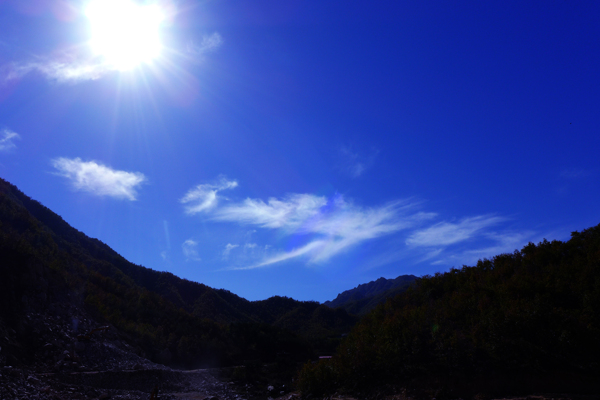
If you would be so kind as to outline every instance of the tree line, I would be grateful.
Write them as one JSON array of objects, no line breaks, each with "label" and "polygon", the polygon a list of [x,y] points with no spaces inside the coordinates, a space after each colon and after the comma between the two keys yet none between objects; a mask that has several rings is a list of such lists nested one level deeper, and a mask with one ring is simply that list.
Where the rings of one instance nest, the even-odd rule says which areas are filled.
[{"label": "tree line", "polygon": [[410,289],[382,304],[362,319],[341,344],[332,360],[306,364],[300,374],[300,387],[305,394],[327,394],[340,390],[365,391],[387,384],[456,388],[462,383],[471,390],[479,386],[488,391],[525,390],[600,390],[595,380],[600,374],[600,225],[578,232],[573,232],[570,241],[543,241],[537,244],[530,243],[519,251],[481,260],[476,265],[420,278]]}]

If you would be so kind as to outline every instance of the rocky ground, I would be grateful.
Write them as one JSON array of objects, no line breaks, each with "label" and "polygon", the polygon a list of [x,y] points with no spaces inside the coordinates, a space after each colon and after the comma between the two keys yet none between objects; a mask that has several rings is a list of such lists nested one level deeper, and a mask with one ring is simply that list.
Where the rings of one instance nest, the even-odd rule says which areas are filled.
[{"label": "rocky ground", "polygon": [[241,399],[240,395],[229,389],[229,385],[218,381],[208,371],[190,371],[184,372],[161,369],[110,371],[73,372],[51,373],[37,373],[25,369],[3,368],[0,378],[0,398],[5,399],[184,399],[224,399],[228,400]]},{"label": "rocky ground", "polygon": [[[57,400],[94,399],[156,399],[235,400],[299,400],[299,395],[294,391],[289,372],[284,374],[282,370],[294,370],[295,366],[272,365],[268,366],[258,364],[218,369],[208,369],[185,371],[172,369],[149,361],[139,351],[128,344],[117,330],[96,321],[87,314],[84,309],[62,303],[53,306],[41,313],[29,312],[18,325],[18,331],[0,324],[0,400],[24,399]],[[437,397],[435,393],[413,393],[397,388],[393,390],[383,390],[367,397],[379,400],[410,400],[431,399]],[[560,394],[547,394],[510,399],[515,400],[595,400],[600,396],[576,396]],[[327,400],[354,400],[351,396],[334,394]],[[33,348],[24,351],[24,344]],[[25,361],[18,358],[28,354]],[[485,397],[476,400],[493,400]]]},{"label": "rocky ground", "polygon": [[143,357],[140,351],[130,346],[116,329],[98,322],[89,316],[84,309],[63,303],[53,305],[42,313],[28,312],[18,325],[19,331],[0,326],[0,400],[19,399],[49,399],[53,400],[82,399],[131,399],[268,400],[287,395],[286,400],[291,399],[290,388],[279,382],[269,382],[263,379],[253,381],[233,379],[232,372],[245,375],[245,367],[184,371],[172,369],[152,362]]}]

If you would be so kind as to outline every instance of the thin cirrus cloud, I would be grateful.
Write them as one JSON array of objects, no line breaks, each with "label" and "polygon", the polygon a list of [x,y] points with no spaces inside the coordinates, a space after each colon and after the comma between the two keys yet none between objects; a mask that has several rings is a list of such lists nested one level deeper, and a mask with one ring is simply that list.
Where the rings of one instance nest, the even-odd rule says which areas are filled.
[{"label": "thin cirrus cloud", "polygon": [[82,81],[95,80],[100,78],[108,73],[116,70],[114,66],[100,62],[82,54],[70,52],[50,57],[39,57],[36,61],[20,62],[15,62],[5,65],[1,69],[3,78],[5,82],[21,79],[26,75],[37,72],[48,79],[57,83],[74,83]]},{"label": "thin cirrus cloud", "polygon": [[339,150],[339,163],[338,168],[348,175],[353,178],[358,178],[364,174],[366,170],[370,168],[374,163],[379,151],[372,148],[368,155],[363,154],[353,150],[349,147],[342,146]]},{"label": "thin cirrus cloud", "polygon": [[207,211],[217,206],[220,197],[219,192],[237,187],[238,185],[237,181],[229,181],[222,177],[217,184],[201,184],[190,190],[186,193],[184,197],[180,199],[180,203],[185,204],[186,213],[190,214],[194,214]]},{"label": "thin cirrus cloud", "polygon": [[231,251],[239,246],[238,244],[234,244],[228,243],[223,251],[222,255],[224,259],[226,259],[228,258]]},{"label": "thin cirrus cloud", "polygon": [[533,231],[513,231],[502,227],[502,223],[509,219],[501,217],[486,215],[464,218],[456,222],[438,222],[425,227],[417,227],[411,230],[402,245],[398,242],[390,248],[382,252],[370,260],[368,269],[376,268],[380,266],[404,260],[411,260],[418,264],[427,262],[432,265],[444,265],[449,266],[472,265],[482,258],[489,258],[501,253],[512,252],[536,237],[537,233]]},{"label": "thin cirrus cloud", "polygon": [[222,36],[216,32],[210,35],[204,35],[199,45],[192,41],[188,42],[186,49],[188,53],[196,57],[202,57],[206,53],[215,50],[221,46],[224,42]]},{"label": "thin cirrus cloud", "polygon": [[446,222],[441,222],[427,228],[412,233],[406,240],[406,244],[410,246],[424,247],[447,246],[473,238],[477,234],[489,227],[504,221],[504,218],[493,216],[477,216],[463,219],[456,223]]},{"label": "thin cirrus cloud", "polygon": [[237,270],[246,270],[259,268],[264,267],[291,259],[309,254],[314,251],[319,251],[319,249],[323,247],[325,243],[321,240],[315,240],[297,249],[287,252],[281,252],[273,256],[271,256],[256,264],[250,266],[231,268]]},{"label": "thin cirrus cloud", "polygon": [[198,242],[192,239],[187,239],[182,245],[182,250],[185,257],[186,261],[201,261],[201,259],[199,255],[197,250]]},{"label": "thin cirrus cloud", "polygon": [[0,151],[6,151],[11,149],[16,148],[16,144],[14,142],[15,140],[20,139],[20,135],[13,131],[9,129],[4,129],[1,131],[0,138]]},{"label": "thin cirrus cloud", "polygon": [[137,188],[146,181],[146,177],[140,172],[131,172],[116,170],[95,161],[83,161],[79,158],[72,159],[64,158],[58,158],[51,161],[52,166],[58,170],[58,175],[67,178],[75,189],[93,194],[99,196],[104,196],[133,201],[137,199]]},{"label": "thin cirrus cloud", "polygon": [[530,231],[526,231],[522,232],[513,232],[489,233],[486,237],[495,243],[493,245],[479,249],[466,250],[462,255],[462,258],[472,262],[482,258],[489,257],[500,254],[514,251],[519,249],[519,247],[531,240],[537,233]]},{"label": "thin cirrus cloud", "polygon": [[[68,83],[76,83],[99,79],[111,73],[119,71],[117,66],[103,61],[99,58],[90,56],[89,52],[82,49],[66,51],[50,56],[41,56],[29,61],[13,62],[0,66],[0,84],[20,79],[32,73],[38,73],[53,82],[61,84]],[[205,54],[215,50],[223,44],[223,37],[216,32],[212,34],[204,36],[198,46],[191,42],[186,46],[187,53],[193,56],[197,59],[202,60]],[[176,51],[172,54],[181,54]]]},{"label": "thin cirrus cloud", "polygon": [[514,232],[507,231],[503,232],[491,232],[481,235],[492,244],[479,248],[469,249],[444,255],[431,264],[437,265],[442,264],[457,266],[458,265],[473,265],[479,260],[485,258],[490,258],[500,254],[511,253],[517,250],[525,244],[533,240],[534,242],[539,234],[533,231]]},{"label": "thin cirrus cloud", "polygon": [[[301,256],[307,257],[309,263],[317,263],[326,262],[331,258],[359,245],[363,242],[381,237],[414,227],[435,217],[436,213],[414,212],[415,204],[399,201],[375,208],[362,208],[344,200],[341,195],[335,199],[329,201],[311,215],[307,215],[303,212],[305,219],[300,224],[296,214],[291,212],[288,220],[283,221],[277,209],[273,212],[277,225],[268,226],[263,224],[265,217],[265,209],[261,210],[254,222],[266,227],[288,228],[289,233],[305,234],[317,237],[304,245],[290,251],[277,253],[267,257],[255,265],[236,269],[250,269],[267,266]],[[238,208],[232,215],[226,207],[215,214],[215,219],[235,221],[232,216],[242,214]],[[242,220],[246,222],[252,221],[251,216],[253,209],[247,209],[247,215]]]},{"label": "thin cirrus cloud", "polygon": [[282,200],[271,197],[266,203],[260,199],[247,199],[240,203],[227,205],[217,210],[213,216],[214,219],[224,221],[238,222],[251,225],[256,225],[263,228],[283,228],[289,230],[293,230],[310,221],[310,219],[318,216],[321,209],[327,205],[327,198],[316,196],[309,194],[293,194]]},{"label": "thin cirrus cloud", "polygon": [[188,192],[181,203],[194,202],[185,208],[188,214],[205,213],[210,220],[250,225],[265,229],[278,230],[286,235],[295,235],[310,238],[308,242],[293,250],[282,252],[271,252],[254,265],[234,269],[250,269],[263,267],[302,256],[307,258],[309,263],[323,262],[366,241],[394,233],[415,226],[434,217],[436,214],[415,211],[415,204],[407,201],[395,201],[379,207],[365,208],[345,200],[342,195],[337,195],[330,199],[310,194],[291,194],[281,199],[271,198],[267,200],[248,198],[240,202],[229,202],[218,206],[220,191],[236,187],[238,182],[222,180],[218,185],[200,185]]}]

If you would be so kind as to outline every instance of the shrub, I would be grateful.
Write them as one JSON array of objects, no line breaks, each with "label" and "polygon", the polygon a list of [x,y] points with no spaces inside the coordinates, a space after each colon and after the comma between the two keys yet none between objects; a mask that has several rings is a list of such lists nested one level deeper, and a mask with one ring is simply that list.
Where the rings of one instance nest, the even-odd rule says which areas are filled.
[{"label": "shrub", "polygon": [[334,393],[338,385],[337,375],[334,362],[328,359],[326,360],[321,360],[317,363],[307,362],[299,372],[297,388],[301,392],[303,397],[314,396],[325,396]]}]

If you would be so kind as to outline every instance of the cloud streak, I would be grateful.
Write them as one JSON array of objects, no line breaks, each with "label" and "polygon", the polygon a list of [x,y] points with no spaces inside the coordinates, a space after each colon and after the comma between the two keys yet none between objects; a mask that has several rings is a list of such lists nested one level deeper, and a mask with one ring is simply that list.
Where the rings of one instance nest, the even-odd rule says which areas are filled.
[{"label": "cloud streak", "polygon": [[201,259],[198,254],[197,249],[198,244],[195,240],[189,239],[182,244],[182,250],[185,257],[186,261],[201,261]]},{"label": "cloud streak", "polygon": [[477,216],[475,217],[465,218],[457,223],[443,222],[438,223],[432,226],[415,232],[408,237],[406,244],[410,246],[424,247],[445,246],[468,240],[472,238],[486,228],[499,223],[505,220],[504,218],[492,216]]},{"label": "cloud streak", "polygon": [[355,151],[348,147],[341,147],[339,151],[339,158],[340,160],[339,169],[353,178],[358,178],[363,175],[365,171],[373,165],[376,158],[379,153],[379,151],[373,148],[367,156]]},{"label": "cloud streak", "polygon": [[201,184],[190,190],[180,199],[180,203],[185,204],[186,213],[191,214],[195,214],[209,211],[217,206],[220,198],[218,194],[221,191],[234,188],[238,186],[237,181],[229,181],[222,177],[217,184]]},{"label": "cloud streak", "polygon": [[270,257],[259,263],[251,266],[230,268],[233,270],[248,270],[260,268],[264,267],[291,259],[301,256],[305,255],[317,249],[323,245],[322,241],[317,240],[308,243],[300,248],[287,252],[281,252],[275,255]]},{"label": "cloud streak", "polygon": [[408,259],[415,263],[442,264],[454,265],[473,262],[480,258],[512,250],[523,245],[535,232],[516,232],[501,228],[508,218],[491,214],[473,216],[452,220],[438,220],[438,213],[422,211],[420,202],[410,199],[393,201],[378,206],[368,207],[361,206],[339,194],[329,197],[303,193],[292,193],[282,197],[260,198],[248,198],[241,200],[234,200],[224,197],[221,192],[238,187],[237,182],[222,178],[218,183],[199,185],[191,190],[180,200],[189,215],[200,215],[207,221],[232,223],[265,231],[276,232],[277,240],[296,245],[285,250],[270,245],[260,246],[247,238],[246,244],[227,244],[221,254],[223,260],[228,260],[234,249],[239,247],[232,265],[226,270],[252,270],[271,266],[293,260],[301,260],[307,264],[325,264],[330,260],[371,241],[390,236],[387,249],[379,246],[379,256],[368,263],[370,268]]},{"label": "cloud streak", "polygon": [[222,255],[224,259],[226,259],[228,258],[231,251],[239,246],[238,244],[234,244],[228,243],[223,251]]},{"label": "cloud streak", "polygon": [[15,140],[20,139],[20,135],[15,132],[10,130],[11,129],[5,129],[0,132],[0,151],[6,151],[11,149],[16,148],[16,144],[14,142]]},{"label": "cloud streak", "polygon": [[[433,218],[436,214],[415,211],[415,204],[407,201],[396,201],[377,207],[367,208],[359,206],[339,195],[329,198],[308,194],[291,194],[282,198],[271,198],[267,200],[248,198],[242,201],[219,204],[220,196],[218,192],[236,187],[238,182],[222,179],[220,183],[199,185],[187,193],[181,200],[188,214],[203,213],[210,220],[250,225],[269,230],[277,230],[285,235],[293,235],[306,243],[293,250],[269,255],[248,269],[258,268],[303,256],[311,263],[325,262],[331,258],[367,241],[413,227]],[[225,248],[228,256],[231,249]]]},{"label": "cloud streak", "polygon": [[[11,62],[0,67],[0,84],[20,79],[31,73],[37,73],[49,80],[60,84],[69,83],[76,83],[99,79],[110,73],[118,72],[120,68],[112,63],[106,62],[100,57],[93,57],[87,48],[83,47],[73,50],[66,51],[50,56],[38,56],[33,61],[17,62]],[[204,35],[199,45],[190,42],[186,47],[188,53],[201,60],[205,54],[218,48],[223,44],[223,37],[216,32],[210,35]]]},{"label": "cloud streak", "polygon": [[133,201],[137,199],[137,188],[146,181],[146,177],[141,173],[115,170],[109,167],[95,161],[84,162],[79,158],[72,159],[64,158],[58,158],[51,161],[52,166],[58,170],[58,175],[62,176],[68,179],[76,190],[87,192],[99,196],[105,196]]},{"label": "cloud streak", "polygon": [[538,234],[532,231],[516,232],[505,231],[500,233],[494,232],[485,233],[483,236],[490,244],[484,247],[468,249],[443,256],[432,264],[437,265],[442,264],[453,265],[473,265],[479,260],[485,258],[490,258],[500,254],[509,253],[519,249],[527,243],[535,239]]},{"label": "cloud streak", "polygon": [[327,203],[326,197],[320,197],[308,194],[293,194],[282,200],[271,198],[266,202],[260,199],[247,199],[240,203],[236,204],[227,205],[215,212],[213,218],[217,220],[235,222],[273,229],[278,228],[295,229],[312,217],[318,215],[320,211]]},{"label": "cloud streak", "polygon": [[219,33],[215,32],[210,35],[204,35],[200,44],[198,45],[191,41],[187,45],[187,52],[196,56],[201,56],[210,51],[213,51],[220,47],[224,42],[222,37]]},{"label": "cloud streak", "polygon": [[16,62],[6,65],[2,69],[2,74],[5,82],[20,79],[31,73],[37,72],[52,81],[59,83],[74,83],[82,81],[95,80],[100,78],[108,73],[113,72],[117,70],[114,66],[86,57],[74,54],[69,54],[54,58],[41,58],[36,61],[21,63]]}]

